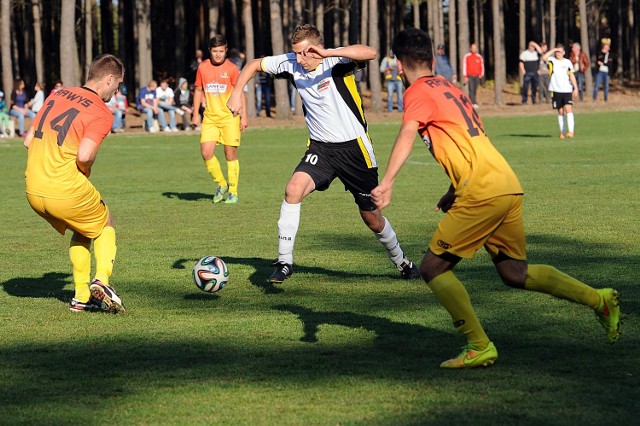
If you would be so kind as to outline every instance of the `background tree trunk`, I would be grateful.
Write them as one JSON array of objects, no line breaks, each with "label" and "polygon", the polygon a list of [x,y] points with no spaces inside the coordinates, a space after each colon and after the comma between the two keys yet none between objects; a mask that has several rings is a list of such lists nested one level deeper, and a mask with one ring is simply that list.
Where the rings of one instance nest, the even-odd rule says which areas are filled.
[{"label": "background tree trunk", "polygon": [[556,44],[556,0],[550,0],[550,5],[549,10],[550,22],[549,27],[550,36],[548,45],[549,49],[553,48]]},{"label": "background tree trunk", "polygon": [[420,28],[420,0],[411,0],[412,7],[413,13],[413,27],[416,28]]},{"label": "background tree trunk", "polygon": [[12,70],[13,66],[12,59],[11,50],[11,0],[1,0],[0,9],[0,42],[2,62],[2,80],[3,90],[5,93],[5,100],[10,98],[10,94],[12,90],[13,82],[13,74]]},{"label": "background tree trunk", "polygon": [[[464,57],[469,51],[470,42],[469,41],[469,30],[468,13],[467,0],[458,0],[457,8],[458,20],[457,19],[458,25],[457,24],[458,34],[458,46],[459,50],[458,54],[461,68],[462,70]],[[479,52],[482,54],[484,52]]]},{"label": "background tree trunk", "polygon": [[[380,73],[380,62],[377,57],[369,62],[368,66],[371,95],[371,111],[375,113],[381,112],[382,106],[381,80]],[[378,13],[377,0],[369,0],[369,19],[368,23],[369,33],[369,45],[374,48],[376,52],[380,52],[380,46],[378,22]]]},{"label": "background tree trunk", "polygon": [[458,77],[458,81],[462,81],[461,70],[458,66],[459,62],[458,60],[457,37],[456,14],[456,1],[454,0],[449,3],[448,19],[449,37],[449,51],[448,53],[452,68],[454,72]]},{"label": "background tree trunk", "polygon": [[[581,43],[582,48],[587,57],[590,57],[589,42],[589,38],[587,20],[587,15],[586,0],[579,0],[580,33]],[[585,71],[585,96],[589,96],[593,90],[593,78],[591,68],[590,68]]]},{"label": "background tree trunk", "polygon": [[[251,4],[251,0],[242,0],[242,16],[246,47],[246,61],[249,62],[255,58],[254,39],[253,22],[253,18]],[[247,113],[250,118],[256,117],[256,114],[255,79],[251,79],[247,84],[248,90],[246,94],[247,100]]]},{"label": "background tree trunk", "polygon": [[[186,64],[185,42],[184,31],[175,31],[175,47],[174,52],[176,63],[176,76],[177,78],[181,77],[188,78],[188,73],[186,72],[187,62]],[[186,22],[185,17],[185,9],[183,1],[176,1],[174,11],[174,20],[175,28],[184,28]]]},{"label": "background tree trunk", "polygon": [[93,53],[92,38],[93,40],[92,22],[93,0],[84,0],[84,8],[83,12],[84,24],[84,80],[85,82],[88,75],[89,68],[93,58]]},{"label": "background tree trunk", "polygon": [[504,59],[504,42],[503,38],[504,30],[504,21],[502,5],[502,0],[492,0],[493,28],[494,56],[494,63],[495,103],[499,105],[504,103],[502,94],[504,84],[506,80],[506,67]]},{"label": "background tree trunk", "polygon": [[34,54],[36,73],[36,80],[42,84],[44,84],[44,62],[43,53],[42,36],[41,5],[39,0],[32,0],[33,27],[34,31],[34,48],[35,50]]},{"label": "background tree trunk", "polygon": [[[518,26],[519,34],[519,49],[523,49],[527,47],[526,30],[526,0],[518,0],[518,4],[519,8],[518,14],[519,22]],[[524,77],[519,71],[518,76],[518,81],[520,86],[522,87]]]},{"label": "background tree trunk", "polygon": [[219,9],[218,0],[208,0],[208,12],[209,34],[209,38],[214,37],[217,33],[218,29]]},{"label": "background tree trunk", "polygon": [[79,86],[78,65],[78,60],[77,45],[75,33],[75,0],[62,0],[61,5],[60,36],[60,74],[61,78],[64,82],[65,86]]},{"label": "background tree trunk", "polygon": [[145,85],[153,78],[152,55],[151,25],[150,22],[150,0],[138,0],[135,2],[136,14],[137,41],[138,65],[138,85],[141,86]]},{"label": "background tree trunk", "polygon": [[[285,51],[284,41],[282,31],[282,20],[280,4],[279,0],[270,0],[271,33],[273,54],[276,55],[284,53]],[[275,88],[276,106],[276,120],[286,120],[290,119],[291,113],[288,92],[288,81],[283,79],[276,79],[274,84]]]}]

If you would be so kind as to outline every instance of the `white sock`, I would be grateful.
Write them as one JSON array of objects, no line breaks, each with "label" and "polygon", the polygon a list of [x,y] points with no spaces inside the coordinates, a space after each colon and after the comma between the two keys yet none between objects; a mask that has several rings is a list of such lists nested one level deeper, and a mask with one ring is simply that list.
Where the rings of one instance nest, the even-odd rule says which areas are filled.
[{"label": "white sock", "polygon": [[567,113],[567,119],[568,131],[569,133],[573,133],[574,131],[574,115],[571,111],[571,113]]},{"label": "white sock", "polygon": [[558,122],[561,134],[562,133],[564,133],[564,116],[562,115],[558,115]]},{"label": "white sock", "polygon": [[281,207],[280,217],[278,223],[278,232],[279,238],[278,249],[279,253],[278,260],[288,264],[293,264],[293,251],[295,239],[299,225],[300,219],[301,203],[295,204],[289,204],[283,200]]},{"label": "white sock", "polygon": [[401,248],[397,238],[396,234],[387,218],[383,217],[385,221],[385,225],[381,233],[374,233],[376,237],[379,241],[385,248],[388,256],[395,265],[398,266],[401,264],[404,258],[404,254]]}]

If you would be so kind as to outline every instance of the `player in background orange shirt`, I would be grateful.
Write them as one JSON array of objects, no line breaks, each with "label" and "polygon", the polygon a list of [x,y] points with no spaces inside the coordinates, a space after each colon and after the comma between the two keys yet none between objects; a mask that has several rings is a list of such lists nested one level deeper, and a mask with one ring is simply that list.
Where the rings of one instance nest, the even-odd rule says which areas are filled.
[{"label": "player in background orange shirt", "polygon": [[[239,164],[237,151],[240,144],[241,132],[247,127],[246,100],[243,92],[242,99],[242,111],[240,117],[233,115],[226,105],[239,76],[239,68],[226,58],[228,47],[224,35],[217,35],[209,40],[209,48],[210,58],[200,63],[196,74],[193,115],[192,122],[195,127],[199,126],[201,120],[199,111],[204,95],[206,102],[200,140],[202,156],[208,171],[217,185],[217,189],[212,201],[217,204],[223,200],[227,203],[238,203],[238,196]],[[214,151],[217,144],[224,144],[224,151],[227,162],[228,182],[225,178],[219,162],[215,156]],[[228,192],[228,198],[224,199]]]},{"label": "player in background orange shirt", "polygon": [[490,255],[503,282],[512,287],[541,292],[588,306],[593,309],[607,333],[609,343],[614,343],[620,336],[620,318],[619,295],[615,289],[595,289],[547,265],[528,265],[526,260],[525,239],[522,217],[522,190],[516,176],[504,158],[493,146],[485,134],[482,122],[468,97],[455,86],[442,77],[434,77],[432,71],[434,63],[431,40],[425,32],[417,29],[406,29],[396,35],[392,48],[397,57],[398,67],[406,88],[403,121],[392,151],[386,173],[379,186],[372,191],[373,200],[380,209],[389,205],[396,176],[410,155],[417,131],[438,163],[442,166],[452,182],[448,192],[438,202],[435,210],[446,213],[434,234],[420,268],[422,276],[450,314],[456,330],[467,337],[468,343],[457,357],[443,362],[442,368],[465,368],[492,365],[498,357],[497,349],[485,333],[471,305],[467,291],[452,271],[461,258],[472,258],[483,245]]},{"label": "player in background orange shirt", "polygon": [[[98,192],[88,179],[102,141],[110,133],[113,117],[106,104],[117,91],[123,80],[124,66],[118,58],[109,54],[96,57],[90,66],[85,86],[61,89],[49,96],[35,118],[24,140],[24,146],[29,150],[25,178],[27,199],[33,210],[47,221],[63,236],[68,228],[73,231],[70,244],[69,254],[72,265],[75,294],[69,307],[72,312],[94,311],[104,309],[117,313],[124,313],[124,307],[120,298],[109,284],[116,253],[115,231],[111,214]],[[93,239],[96,264],[95,278],[90,283],[91,265],[90,247]]]}]

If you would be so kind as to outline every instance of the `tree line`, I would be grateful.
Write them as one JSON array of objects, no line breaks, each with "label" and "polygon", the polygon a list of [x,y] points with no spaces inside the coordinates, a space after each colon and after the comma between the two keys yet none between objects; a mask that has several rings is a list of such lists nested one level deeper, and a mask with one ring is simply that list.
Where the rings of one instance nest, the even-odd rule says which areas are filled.
[{"label": "tree line", "polygon": [[[22,78],[31,88],[36,81],[51,85],[59,79],[69,86],[83,83],[91,58],[100,53],[114,53],[124,61],[126,68],[125,81],[131,95],[151,79],[187,77],[193,83],[190,65],[197,49],[206,50],[207,40],[218,32],[226,36],[230,48],[244,53],[247,60],[260,56],[283,53],[289,49],[288,36],[299,23],[311,23],[317,26],[324,36],[326,48],[362,43],[376,47],[380,59],[388,52],[394,35],[406,27],[418,27],[428,32],[436,45],[445,44],[453,67],[460,74],[462,58],[468,51],[471,43],[477,43],[485,60],[487,78],[493,82],[496,103],[503,103],[502,92],[509,80],[518,77],[518,56],[530,40],[545,41],[550,45],[578,41],[594,63],[602,37],[610,38],[617,63],[615,76],[621,84],[637,80],[640,74],[640,36],[636,22],[640,16],[640,7],[635,0],[296,0],[49,0],[0,0],[0,44],[2,51],[2,83],[5,93],[10,93],[14,79]],[[368,72],[368,86],[371,92],[371,108],[374,112],[382,110],[380,61],[370,61]],[[290,114],[286,82],[276,82],[276,112],[278,118],[288,118]],[[591,72],[586,74],[587,94],[592,86]]]}]

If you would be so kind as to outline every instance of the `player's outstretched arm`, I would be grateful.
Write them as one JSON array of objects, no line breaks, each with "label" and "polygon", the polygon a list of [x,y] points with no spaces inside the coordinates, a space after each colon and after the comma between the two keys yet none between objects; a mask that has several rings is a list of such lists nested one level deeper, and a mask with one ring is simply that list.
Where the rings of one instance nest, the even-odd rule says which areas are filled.
[{"label": "player's outstretched arm", "polygon": [[418,130],[418,122],[412,121],[408,121],[403,123],[395,142],[389,160],[386,172],[380,184],[371,191],[373,201],[379,209],[383,209],[390,204],[392,196],[392,188],[397,175],[410,155],[415,140],[415,136]]},{"label": "player's outstretched arm", "polygon": [[306,48],[304,54],[322,58],[331,57],[343,57],[351,59],[355,61],[368,61],[376,58],[377,54],[375,49],[366,45],[358,44],[335,49],[326,49],[320,45],[311,45]]},{"label": "player's outstretched arm", "polygon": [[[242,98],[244,86],[248,83],[261,68],[261,57],[250,61],[244,66],[240,74],[228,101],[227,106],[234,116],[239,114],[243,114],[243,102]],[[245,103],[245,111],[246,109],[246,101]]]}]

